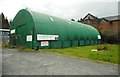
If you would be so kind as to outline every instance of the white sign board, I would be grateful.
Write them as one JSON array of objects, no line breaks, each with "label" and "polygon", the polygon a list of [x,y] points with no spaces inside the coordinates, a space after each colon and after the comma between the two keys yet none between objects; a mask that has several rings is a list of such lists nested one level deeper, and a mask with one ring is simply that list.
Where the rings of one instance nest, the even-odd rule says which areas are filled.
[{"label": "white sign board", "polygon": [[32,35],[27,35],[26,37],[26,41],[32,41]]},{"label": "white sign board", "polygon": [[49,42],[47,41],[41,41],[41,46],[48,46],[49,44]]},{"label": "white sign board", "polygon": [[99,35],[97,35],[98,39],[101,39],[101,36]]},{"label": "white sign board", "polygon": [[15,29],[14,29],[10,31],[11,34],[15,33]]},{"label": "white sign board", "polygon": [[56,35],[49,35],[37,34],[37,40],[58,40],[58,37],[60,36]]}]

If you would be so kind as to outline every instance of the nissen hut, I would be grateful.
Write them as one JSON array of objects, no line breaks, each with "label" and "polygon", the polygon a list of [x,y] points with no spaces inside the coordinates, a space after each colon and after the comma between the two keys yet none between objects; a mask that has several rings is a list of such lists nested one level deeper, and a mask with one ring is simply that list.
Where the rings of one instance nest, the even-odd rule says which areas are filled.
[{"label": "nissen hut", "polygon": [[63,19],[57,17],[51,16],[44,14],[36,12],[27,9],[23,9],[19,11],[15,17],[11,25],[10,32],[10,43],[15,46],[19,46],[28,47],[33,49],[52,48],[63,48],[75,46],[81,46],[90,45],[99,44],[100,42],[101,37],[99,31],[93,27],[88,25],[76,22]]}]

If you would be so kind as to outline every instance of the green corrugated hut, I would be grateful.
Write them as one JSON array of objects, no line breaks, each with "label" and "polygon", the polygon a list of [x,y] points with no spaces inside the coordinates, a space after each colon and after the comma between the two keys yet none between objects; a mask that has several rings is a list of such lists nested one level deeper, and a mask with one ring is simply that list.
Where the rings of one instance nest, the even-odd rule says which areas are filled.
[{"label": "green corrugated hut", "polygon": [[93,27],[88,25],[76,22],[63,19],[57,17],[51,16],[45,14],[39,13],[26,9],[23,9],[19,11],[15,17],[11,25],[10,32],[10,43],[15,46],[20,46],[27,47],[35,49],[50,48],[62,48],[74,46],[79,46],[90,45],[99,44],[100,42],[101,37],[99,31]]}]

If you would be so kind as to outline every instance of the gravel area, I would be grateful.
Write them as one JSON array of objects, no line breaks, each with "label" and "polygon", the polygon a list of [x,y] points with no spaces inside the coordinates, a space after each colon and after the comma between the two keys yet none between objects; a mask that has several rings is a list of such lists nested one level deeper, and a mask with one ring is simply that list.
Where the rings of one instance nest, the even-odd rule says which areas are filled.
[{"label": "gravel area", "polygon": [[118,65],[111,64],[107,63],[98,63],[91,61],[83,59],[78,59],[67,57],[64,56],[51,54],[39,52],[40,53],[34,52],[20,52],[16,49],[2,49],[3,54],[2,55],[2,74],[5,75],[118,75]]}]

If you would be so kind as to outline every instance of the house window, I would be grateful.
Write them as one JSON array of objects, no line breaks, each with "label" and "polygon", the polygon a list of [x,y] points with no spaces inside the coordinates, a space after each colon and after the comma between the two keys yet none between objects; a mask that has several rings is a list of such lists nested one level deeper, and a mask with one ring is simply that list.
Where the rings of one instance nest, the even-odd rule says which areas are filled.
[{"label": "house window", "polygon": [[90,23],[90,21],[88,20],[89,25]]},{"label": "house window", "polygon": [[113,24],[111,20],[110,23],[111,26]]}]

